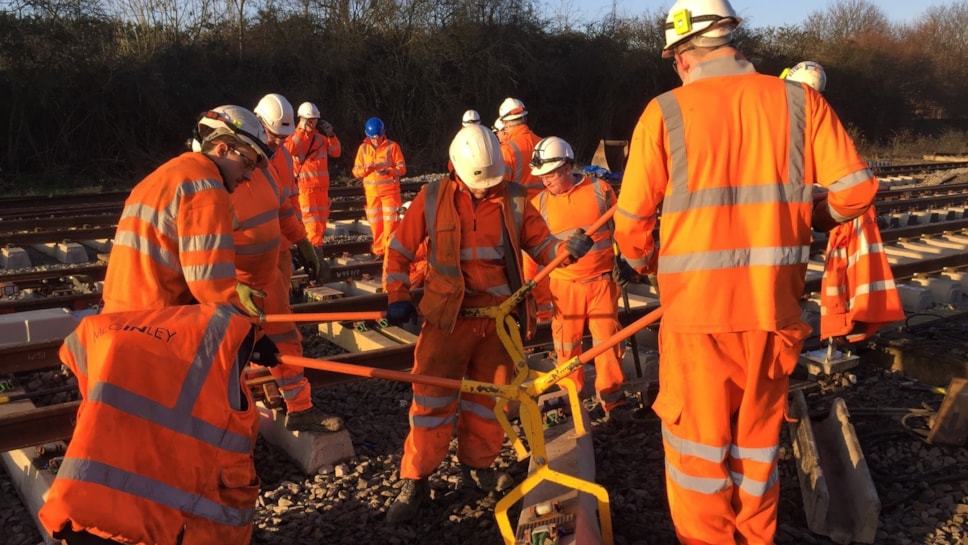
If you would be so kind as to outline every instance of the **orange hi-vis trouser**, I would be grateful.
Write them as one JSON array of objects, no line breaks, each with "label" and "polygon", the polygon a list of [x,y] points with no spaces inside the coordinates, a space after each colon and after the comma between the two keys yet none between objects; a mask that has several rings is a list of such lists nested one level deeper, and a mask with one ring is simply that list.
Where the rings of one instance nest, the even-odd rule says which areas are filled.
[{"label": "orange hi-vis trouser", "polygon": [[659,395],[652,407],[661,420],[666,466],[666,486],[671,515],[679,541],[687,545],[738,543],[753,545],[773,545],[776,527],[779,490],[777,463],[780,429],[786,418],[789,376],[795,368],[804,340],[811,330],[805,323],[798,322],[780,331],[753,331],[707,334],[670,332],[666,326],[660,329]]},{"label": "orange hi-vis trouser", "polygon": [[299,203],[301,218],[305,226],[308,240],[315,246],[322,246],[324,242],[324,236],[330,212],[330,199],[328,193],[328,183],[324,186],[318,185],[305,185],[299,187]]},{"label": "orange hi-vis trouser", "polygon": [[[289,413],[304,411],[312,407],[311,388],[302,367],[283,364],[268,368],[284,400]],[[266,334],[276,345],[281,355],[302,356],[302,337],[295,323],[291,322],[270,322],[262,325]],[[266,296],[262,303],[265,314],[288,314],[292,312],[289,300],[289,284],[287,279],[284,284],[281,274],[277,274],[267,283],[255,287],[266,292]],[[280,252],[280,259],[290,254],[286,252]],[[283,267],[280,261],[279,268]]]},{"label": "orange hi-vis trouser", "polygon": [[[405,443],[400,472],[400,478],[421,479],[430,475],[447,455],[450,441],[456,425],[458,443],[457,456],[460,462],[474,468],[488,468],[500,452],[505,435],[494,414],[496,399],[492,396],[464,393],[454,390],[414,383],[413,388],[413,401],[409,410],[411,428]],[[458,318],[453,332],[449,334],[425,321],[415,347],[413,374],[461,380],[466,377],[472,380],[505,385],[510,381],[512,361],[497,335],[494,319],[485,318]]]},{"label": "orange hi-vis trouser", "polygon": [[[588,279],[577,280],[550,278],[550,294],[554,309],[551,328],[558,365],[563,365],[582,353],[582,339],[586,322],[592,338],[592,346],[597,345],[615,334],[620,328],[617,312],[617,300],[620,292],[610,273]],[[595,384],[603,409],[608,411],[625,401],[622,385],[624,377],[621,367],[621,347],[617,343],[612,349],[605,351],[594,359],[596,375]],[[580,369],[567,377],[574,383],[577,392],[581,392],[585,382],[584,372]]]},{"label": "orange hi-vis trouser", "polygon": [[[553,311],[552,297],[550,291],[550,285],[549,278],[547,277],[537,284],[531,293],[534,298],[537,308],[537,312],[536,317],[538,321],[548,321],[552,319]],[[525,281],[530,281],[537,273],[541,268],[526,252],[522,252],[522,267],[523,277]]]},{"label": "orange hi-vis trouser", "polygon": [[372,246],[372,253],[381,256],[385,254],[391,236],[398,226],[400,219],[399,210],[402,205],[399,183],[382,185],[375,188],[365,187],[366,205],[365,211],[367,220],[370,226],[373,239]]}]

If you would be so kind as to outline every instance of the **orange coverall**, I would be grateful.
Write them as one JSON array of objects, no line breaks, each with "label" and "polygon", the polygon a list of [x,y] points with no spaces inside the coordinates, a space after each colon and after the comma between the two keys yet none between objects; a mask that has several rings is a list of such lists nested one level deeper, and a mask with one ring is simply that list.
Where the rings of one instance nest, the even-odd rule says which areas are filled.
[{"label": "orange coverall", "polygon": [[[278,147],[270,160],[271,170],[282,200],[288,201],[289,207],[280,206],[279,217],[281,223],[289,222],[289,215],[294,216],[302,226],[301,216],[298,199],[299,194],[294,175],[294,163],[291,155],[285,147]],[[291,289],[291,279],[293,272],[293,262],[291,250],[292,245],[307,237],[304,224],[302,230],[285,233],[281,240],[279,251],[279,280],[287,294]],[[298,238],[291,240],[290,235]]]},{"label": "orange coverall", "polygon": [[372,250],[374,255],[383,256],[387,245],[400,220],[398,211],[402,204],[400,185],[400,178],[406,174],[406,166],[400,146],[383,135],[375,145],[370,137],[365,139],[358,148],[352,173],[355,178],[362,178],[366,200],[366,215],[373,235]]},{"label": "orange coverall", "polygon": [[[611,230],[603,227],[590,235],[595,243],[589,253],[575,263],[554,269],[550,275],[550,293],[553,304],[552,333],[558,364],[562,365],[582,353],[582,337],[587,322],[594,347],[620,330],[617,303],[620,292],[611,275],[615,262]],[[544,190],[531,201],[545,220],[552,234],[560,240],[565,240],[579,228],[586,228],[605,214],[615,202],[615,193],[605,181],[584,176],[569,191],[556,195]],[[595,386],[604,410],[609,411],[624,401],[620,346],[616,345],[595,358],[596,381]],[[580,370],[569,376],[579,393],[584,384],[584,373]]]},{"label": "orange coverall", "polygon": [[195,303],[227,303],[241,305],[236,290],[235,252],[232,238],[233,216],[230,198],[216,164],[202,153],[187,152],[165,163],[134,187],[125,204],[114,239],[103,288],[104,312],[155,309]]},{"label": "orange coverall", "polygon": [[258,435],[259,415],[248,390],[241,382],[240,374],[251,349],[239,353],[253,327],[248,316],[229,305],[204,304],[94,315],[84,318],[60,348],[60,359],[75,374],[82,397],[73,437],[38,517],[46,531],[59,538],[74,531],[126,543],[161,543],[246,545],[250,542],[259,484],[252,453]]},{"label": "orange coverall", "polygon": [[[504,182],[490,189],[483,199],[475,202],[462,183],[451,177],[428,183],[416,197],[398,229],[391,238],[386,258],[388,302],[410,301],[410,265],[423,241],[429,237],[428,266],[420,309],[425,321],[415,348],[413,374],[505,384],[511,380],[512,362],[496,333],[494,319],[461,317],[460,309],[493,306],[506,299],[523,281],[520,275],[520,257],[523,249],[541,263],[548,263],[564,247],[550,232],[520,186]],[[457,455],[462,463],[474,468],[488,468],[500,451],[505,435],[494,414],[495,397],[468,393],[414,383],[410,415],[411,429],[405,443],[400,478],[420,479],[431,474],[445,457],[456,424],[458,442]]]},{"label": "orange coverall", "polygon": [[656,249],[652,233],[661,206],[657,272],[664,315],[660,332],[660,391],[652,409],[661,417],[666,460],[666,486],[672,518],[680,541],[687,544],[727,543],[772,544],[774,539],[779,491],[776,466],[780,429],[786,413],[789,378],[810,328],[800,320],[804,280],[809,254],[813,183],[828,187],[828,206],[834,220],[845,221],[863,214],[874,198],[878,184],[837,117],[821,95],[803,85],[760,74],[739,51],[727,46],[706,56],[688,71],[688,83],[649,101],[634,131],[615,218],[615,237],[628,262],[641,273],[652,273],[648,266]]},{"label": "orange coverall", "polygon": [[311,243],[315,246],[322,246],[324,235],[330,212],[330,201],[328,193],[330,182],[328,163],[328,157],[341,157],[341,144],[337,136],[328,137],[314,130],[310,131],[297,127],[296,131],[286,140],[285,147],[292,155],[294,162],[294,172],[298,186],[298,191],[301,216]]},{"label": "orange coverall", "polygon": [[[520,184],[526,188],[530,200],[538,194],[545,189],[540,177],[531,175],[530,162],[535,146],[542,139],[530,130],[527,124],[521,124],[507,127],[501,131],[505,137],[501,142],[501,151],[506,167],[505,179]],[[550,291],[550,281],[547,277],[534,288],[531,293],[537,306],[537,317],[539,321],[547,321],[552,318],[553,308]],[[539,267],[530,257],[524,256],[524,280],[530,280],[537,274]]]},{"label": "orange coverall", "polygon": [[[261,307],[268,314],[284,314],[290,312],[289,291],[279,278],[279,249],[283,240],[302,239],[305,235],[304,228],[292,212],[290,202],[276,184],[276,163],[272,162],[267,169],[256,169],[250,181],[239,186],[232,195],[232,203],[235,208],[238,225],[234,233],[236,252],[236,267],[240,282],[267,293]],[[302,367],[280,364],[269,369],[291,414],[312,408],[311,390]],[[284,355],[302,356],[301,335],[293,322],[272,322],[263,324],[266,333]]]}]

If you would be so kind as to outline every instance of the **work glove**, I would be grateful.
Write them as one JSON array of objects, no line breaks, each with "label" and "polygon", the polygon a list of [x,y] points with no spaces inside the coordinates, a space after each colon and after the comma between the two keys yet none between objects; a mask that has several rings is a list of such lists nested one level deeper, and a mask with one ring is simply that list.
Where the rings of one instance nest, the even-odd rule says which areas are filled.
[{"label": "work glove", "polygon": [[568,238],[565,243],[565,249],[572,257],[576,261],[582,258],[590,251],[594,244],[593,239],[585,233],[584,229],[580,228]]},{"label": "work glove", "polygon": [[324,120],[320,120],[318,124],[318,128],[322,134],[328,137],[333,137],[335,134],[332,126],[329,122]]},{"label": "work glove", "polygon": [[265,335],[255,343],[253,349],[250,359],[252,362],[265,367],[274,367],[280,363],[277,357],[278,349],[274,342],[267,336]]},{"label": "work glove", "polygon": [[386,316],[387,322],[392,325],[398,326],[404,323],[413,321],[416,317],[417,311],[413,304],[409,301],[398,301],[388,305]]},{"label": "work glove", "polygon": [[308,239],[303,239],[296,244],[298,250],[305,264],[305,267],[310,279],[318,283],[324,283],[330,279],[330,270],[328,264],[319,256],[314,247]]},{"label": "work glove", "polygon": [[626,288],[628,284],[632,282],[636,275],[635,271],[627,262],[624,258],[617,257],[612,272],[612,277],[616,284],[622,289]]},{"label": "work glove", "polygon": [[262,310],[254,300],[254,297],[265,297],[266,293],[264,292],[242,283],[237,283],[236,290],[239,296],[242,305],[247,312],[253,316],[263,317],[264,313]]},{"label": "work glove", "polygon": [[821,233],[827,233],[839,224],[831,215],[830,209],[826,198],[816,202],[813,208],[811,220],[811,229],[816,232]]}]

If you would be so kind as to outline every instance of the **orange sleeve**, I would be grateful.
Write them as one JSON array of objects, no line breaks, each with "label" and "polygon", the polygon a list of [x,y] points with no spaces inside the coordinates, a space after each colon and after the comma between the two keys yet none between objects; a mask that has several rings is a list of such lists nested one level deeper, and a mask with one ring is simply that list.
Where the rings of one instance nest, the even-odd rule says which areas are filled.
[{"label": "orange sleeve", "polygon": [[392,147],[391,146],[390,155],[391,162],[394,166],[393,167],[396,171],[395,175],[398,177],[402,177],[406,174],[407,170],[402,150],[398,144],[395,141]]},{"label": "orange sleeve", "polygon": [[411,263],[416,260],[421,245],[428,237],[425,212],[426,200],[425,185],[414,199],[396,230],[392,235],[385,257],[385,263],[386,289],[389,303],[411,300],[409,283]]},{"label": "orange sleeve", "polygon": [[668,179],[667,158],[664,123],[658,103],[654,100],[649,103],[635,127],[630,145],[629,154],[617,202],[618,206],[614,218],[615,231],[614,237],[628,263],[640,273],[644,274],[653,272],[656,246],[653,234],[657,221],[659,207],[665,194]]},{"label": "orange sleeve", "polygon": [[560,241],[551,233],[545,220],[531,202],[525,202],[521,233],[521,249],[525,251],[539,264],[546,265],[558,255],[559,247],[563,247],[564,242]]},{"label": "orange sleeve", "polygon": [[236,287],[235,251],[233,237],[233,217],[230,196],[225,190],[213,189],[181,197],[182,201],[176,219],[180,263],[189,290],[198,303],[228,303],[241,307]]},{"label": "orange sleeve", "polygon": [[366,161],[367,159],[365,151],[365,145],[361,144],[357,151],[352,170],[353,177],[358,178],[364,178],[367,174],[366,169]]}]

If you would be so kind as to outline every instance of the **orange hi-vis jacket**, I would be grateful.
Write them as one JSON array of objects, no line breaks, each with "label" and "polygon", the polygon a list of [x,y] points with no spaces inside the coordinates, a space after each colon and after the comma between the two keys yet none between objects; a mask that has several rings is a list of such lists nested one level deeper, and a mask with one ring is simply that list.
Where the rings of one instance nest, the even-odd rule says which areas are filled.
[{"label": "orange hi-vis jacket", "polygon": [[[299,192],[294,173],[295,164],[292,156],[285,147],[281,145],[274,153],[269,163],[269,172],[280,200],[279,218],[282,225],[290,225],[289,216],[295,217],[298,222],[302,225],[301,213],[299,205]],[[298,228],[284,228],[285,239],[281,244],[286,248],[306,237],[305,226]]]},{"label": "orange hi-vis jacket", "polygon": [[904,319],[904,313],[877,224],[874,206],[871,206],[865,214],[849,222],[843,223],[830,231],[827,246],[825,268],[821,283],[821,306],[820,339],[847,335],[855,331],[855,326],[861,326],[861,339],[850,339],[855,342],[871,335],[884,325]]},{"label": "orange hi-vis jacket", "polygon": [[524,282],[521,276],[521,250],[525,251],[539,263],[546,264],[555,258],[563,244],[553,237],[537,210],[528,202],[523,188],[514,184],[502,183],[490,189],[484,198],[476,202],[460,181],[449,177],[429,183],[420,190],[391,240],[386,257],[388,303],[410,300],[410,266],[422,242],[429,237],[428,263],[420,309],[426,321],[446,332],[452,332],[461,308],[480,308],[499,304]]},{"label": "orange hi-vis jacket", "polygon": [[194,303],[227,303],[240,304],[236,290],[235,251],[233,241],[234,214],[230,198],[216,164],[202,153],[188,152],[168,161],[135,186],[125,204],[113,243],[103,289],[104,312],[154,309]]},{"label": "orange hi-vis jacket", "polygon": [[[839,119],[821,95],[803,85],[759,73],[736,49],[725,48],[708,55],[690,72],[688,84],[658,96],[648,104],[634,131],[615,216],[616,240],[632,267],[645,273],[655,248],[653,231],[661,205],[658,264],[661,303],[664,309],[663,328],[671,332],[715,333],[753,330],[776,331],[798,321],[809,252],[813,183],[827,187],[831,216],[842,222],[861,215],[873,200],[878,183],[857,151]],[[693,154],[692,143],[703,151]]]},{"label": "orange hi-vis jacket", "polygon": [[[561,241],[567,240],[578,228],[586,228],[603,216],[612,207],[616,199],[614,191],[605,181],[584,176],[569,191],[560,195],[552,195],[547,191],[543,191],[531,200],[547,223],[552,234]],[[550,274],[551,278],[563,280],[583,280],[606,274],[610,275],[615,265],[615,259],[610,228],[604,227],[593,233],[588,233],[595,243],[592,249],[581,259],[567,266],[555,268]]]},{"label": "orange hi-vis jacket", "polygon": [[250,320],[228,305],[205,304],[95,315],[84,318],[60,349],[60,358],[76,375],[82,398],[73,436],[38,518],[52,536],[67,528],[131,544],[242,545],[249,544],[259,485],[252,454],[258,432],[259,415],[240,374],[248,355],[239,351],[251,329]]},{"label": "orange hi-vis jacket", "polygon": [[541,139],[525,124],[504,128],[506,139],[501,145],[502,154],[506,167],[505,179],[522,185],[527,189],[528,197],[532,198],[545,189],[540,178],[531,174],[530,163],[535,146]]},{"label": "orange hi-vis jacket", "polygon": [[292,156],[295,164],[294,168],[297,184],[301,191],[305,188],[316,188],[329,191],[330,177],[328,167],[328,157],[339,158],[342,152],[340,140],[335,136],[329,137],[315,130],[308,131],[298,127],[293,135],[286,140],[285,146]]},{"label": "orange hi-vis jacket", "polygon": [[239,281],[264,291],[269,283],[276,282],[280,246],[289,247],[288,240],[305,238],[305,229],[292,212],[291,204],[277,184],[274,171],[271,164],[268,168],[255,170],[250,181],[239,185],[231,195],[237,223],[234,233],[234,243],[236,251],[235,263]]},{"label": "orange hi-vis jacket", "polygon": [[[369,138],[365,138],[359,146],[354,162],[352,173],[354,177],[363,179],[364,192],[367,196],[399,193],[399,179],[406,174],[406,165],[400,145],[384,136],[376,146]],[[397,215],[397,210],[393,209],[392,213]],[[367,173],[370,168],[375,169]]]}]

